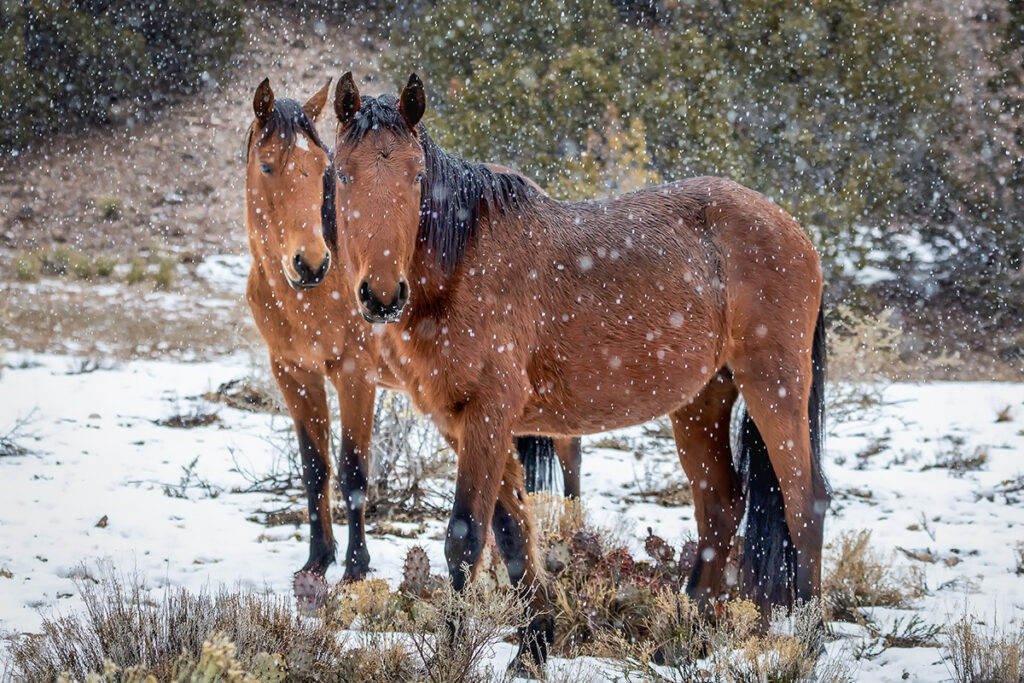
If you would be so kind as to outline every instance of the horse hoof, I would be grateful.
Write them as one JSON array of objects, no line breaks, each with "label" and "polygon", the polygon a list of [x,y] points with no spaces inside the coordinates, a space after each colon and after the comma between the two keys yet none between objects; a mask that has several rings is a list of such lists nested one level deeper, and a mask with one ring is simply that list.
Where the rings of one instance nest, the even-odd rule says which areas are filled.
[{"label": "horse hoof", "polygon": [[313,616],[326,605],[328,590],[328,585],[323,576],[307,571],[295,573],[293,581],[293,590],[297,603],[298,612],[305,616]]},{"label": "horse hoof", "polygon": [[543,665],[538,667],[531,658],[525,658],[517,655],[509,665],[507,671],[511,678],[517,678],[531,680],[545,680],[546,674]]}]

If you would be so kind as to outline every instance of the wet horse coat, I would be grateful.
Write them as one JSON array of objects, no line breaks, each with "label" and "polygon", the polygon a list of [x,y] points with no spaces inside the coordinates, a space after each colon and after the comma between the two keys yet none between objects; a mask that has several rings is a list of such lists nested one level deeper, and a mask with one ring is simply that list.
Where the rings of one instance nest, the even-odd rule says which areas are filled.
[{"label": "wet horse coat", "polygon": [[[747,538],[745,584],[764,607],[820,594],[820,560],[827,491],[819,468],[824,344],[821,310],[822,278],[819,257],[795,220],[760,194],[721,178],[697,178],[595,202],[560,202],[536,192],[515,176],[494,172],[441,151],[419,123],[426,105],[422,85],[414,74],[399,99],[361,97],[348,74],[336,90],[339,251],[349,278],[348,294],[368,319],[387,323],[379,337],[383,359],[459,451],[455,500],[446,542],[449,571],[457,589],[469,578],[461,568],[477,566],[487,526],[491,525],[514,583],[529,589],[541,578],[533,541],[535,526],[512,449],[512,433],[568,436],[629,426],[670,413],[681,461],[694,490],[700,550],[687,592],[705,602],[722,594],[726,555],[748,498],[752,524],[760,524],[758,537]],[[552,625],[541,590],[533,594],[533,618],[518,655],[543,661]],[[742,475],[734,470],[728,444],[729,412],[738,392],[743,394],[750,419],[743,432],[748,466]]]}]

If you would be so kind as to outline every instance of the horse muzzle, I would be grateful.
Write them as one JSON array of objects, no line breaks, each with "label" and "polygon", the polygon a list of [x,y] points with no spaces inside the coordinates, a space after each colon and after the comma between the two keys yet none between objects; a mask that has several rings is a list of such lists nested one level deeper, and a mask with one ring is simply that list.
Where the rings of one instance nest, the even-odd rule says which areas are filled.
[{"label": "horse muzzle", "polygon": [[404,279],[399,281],[397,292],[390,303],[383,303],[365,280],[360,286],[358,294],[362,315],[367,322],[374,323],[387,323],[396,322],[400,317],[403,309],[409,298],[409,289]]},{"label": "horse muzzle", "polygon": [[[291,264],[292,268],[285,268],[285,275],[289,284],[293,289],[301,291],[314,288],[322,282],[330,266],[330,253],[326,252],[320,265],[314,270],[309,264],[301,253],[295,254]],[[293,277],[292,269],[297,277]]]}]

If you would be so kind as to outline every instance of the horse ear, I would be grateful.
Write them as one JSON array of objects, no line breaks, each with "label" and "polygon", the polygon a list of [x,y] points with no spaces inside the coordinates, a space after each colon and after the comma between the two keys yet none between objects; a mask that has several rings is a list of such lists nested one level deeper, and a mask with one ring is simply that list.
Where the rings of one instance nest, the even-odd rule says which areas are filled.
[{"label": "horse ear", "polygon": [[340,123],[343,128],[350,124],[361,107],[361,100],[359,92],[354,82],[351,72],[346,72],[338,82],[335,92],[334,104],[335,112]]},{"label": "horse ear", "polygon": [[411,128],[415,131],[416,126],[424,114],[426,105],[423,84],[417,74],[411,74],[408,82],[402,92],[399,101],[399,110],[403,117]]},{"label": "horse ear", "polygon": [[261,124],[267,121],[273,109],[274,103],[274,95],[270,86],[269,79],[265,78],[259,85],[256,90],[253,102],[254,113]]},{"label": "horse ear", "polygon": [[332,79],[328,78],[326,84],[303,105],[303,110],[310,119],[315,122],[319,117],[326,103],[329,93],[329,87]]}]

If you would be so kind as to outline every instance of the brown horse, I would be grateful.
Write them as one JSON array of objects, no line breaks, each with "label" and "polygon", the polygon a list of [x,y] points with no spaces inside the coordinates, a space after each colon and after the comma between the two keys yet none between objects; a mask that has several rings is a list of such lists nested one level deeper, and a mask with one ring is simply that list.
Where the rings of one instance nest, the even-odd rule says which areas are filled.
[{"label": "brown horse", "polygon": [[[330,381],[340,397],[341,441],[339,478],[347,509],[349,534],[345,573],[346,581],[364,578],[369,564],[364,527],[364,508],[376,386],[402,390],[402,384],[381,360],[377,340],[347,295],[348,281],[339,269],[331,267],[336,238],[334,196],[336,183],[330,157],[314,126],[328,98],[329,83],[303,105],[291,99],[276,99],[266,79],[257,89],[253,103],[255,119],[248,132],[246,189],[248,242],[253,259],[246,295],[256,323],[269,348],[272,371],[293,419],[301,453],[310,524],[310,558],[296,576],[296,594],[314,601],[321,592],[325,570],[335,559],[330,500],[331,467],[328,405],[325,383]],[[518,440],[520,453],[541,488],[550,485],[551,439],[528,436]],[[563,467],[566,496],[579,494],[579,440],[559,439],[555,446]]]},{"label": "brown horse", "polygon": [[[523,495],[522,470],[513,453],[512,434],[577,435],[634,425],[663,414],[671,415],[681,464],[693,485],[700,552],[686,591],[707,606],[725,591],[724,568],[730,544],[746,508],[750,520],[742,566],[746,588],[763,606],[819,596],[823,521],[829,495],[820,468],[824,358],[821,267],[816,251],[795,220],[760,194],[722,178],[701,177],[590,203],[559,202],[537,192],[521,179],[454,157],[436,146],[420,122],[426,106],[423,85],[414,74],[399,97],[361,97],[349,73],[336,89],[339,249],[349,297],[368,321],[390,323],[375,329],[383,358],[414,400],[458,449],[458,475],[445,549],[452,581],[459,590],[469,578],[462,567],[476,568],[489,523],[515,583],[527,589],[539,578],[532,513]],[[527,656],[542,663],[553,628],[542,590],[532,596],[533,617],[522,637],[515,667]],[[729,410],[740,392],[749,412],[742,429],[747,466],[736,472],[729,448]]]}]

